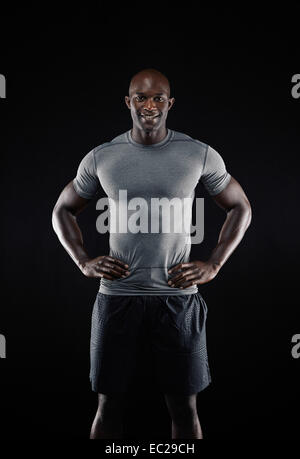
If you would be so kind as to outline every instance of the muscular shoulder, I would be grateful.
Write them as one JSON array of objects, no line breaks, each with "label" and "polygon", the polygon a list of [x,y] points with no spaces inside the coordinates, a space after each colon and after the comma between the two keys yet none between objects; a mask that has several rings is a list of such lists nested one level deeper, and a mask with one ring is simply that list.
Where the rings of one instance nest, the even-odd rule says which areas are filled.
[{"label": "muscular shoulder", "polygon": [[107,142],[101,144],[95,147],[94,148],[93,150],[95,155],[103,150],[109,149],[110,148],[114,148],[121,144],[127,144],[128,142],[126,136],[126,132],[117,136],[111,140]]},{"label": "muscular shoulder", "polygon": [[208,148],[207,144],[184,133],[176,131],[173,131],[174,135],[173,136],[174,147],[176,145],[177,148],[181,148],[185,150],[187,150],[192,153],[195,152],[196,154],[200,154],[204,158],[206,154]]}]

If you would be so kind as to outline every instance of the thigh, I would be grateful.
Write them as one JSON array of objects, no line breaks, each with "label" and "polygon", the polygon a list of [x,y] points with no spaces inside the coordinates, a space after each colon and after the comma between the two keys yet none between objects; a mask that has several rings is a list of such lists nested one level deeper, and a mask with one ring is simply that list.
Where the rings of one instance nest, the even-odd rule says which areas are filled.
[{"label": "thigh", "polygon": [[198,292],[197,294],[185,295],[159,296],[154,309],[152,321],[152,346],[157,352],[178,353],[189,353],[198,352],[204,347],[206,347],[206,330],[207,308],[206,303]]},{"label": "thigh", "polygon": [[137,296],[106,295],[101,293],[98,294],[93,308],[90,347],[90,378],[93,391],[104,394],[113,394],[126,392],[135,369],[139,344],[142,333],[142,311],[143,311],[141,299]]},{"label": "thigh", "polygon": [[158,381],[161,391],[166,394],[188,396],[199,392],[205,388],[211,381],[206,344],[206,329],[207,307],[201,295],[197,294],[160,297],[160,304],[156,306],[152,327],[152,345],[155,362],[156,377]]},{"label": "thigh", "polygon": [[110,345],[111,352],[115,349],[120,352],[129,346],[133,345],[141,334],[142,314],[143,310],[141,301],[139,297],[115,295],[107,295],[102,293],[98,293],[93,309],[92,315],[91,338],[91,345],[102,351],[105,347]]}]

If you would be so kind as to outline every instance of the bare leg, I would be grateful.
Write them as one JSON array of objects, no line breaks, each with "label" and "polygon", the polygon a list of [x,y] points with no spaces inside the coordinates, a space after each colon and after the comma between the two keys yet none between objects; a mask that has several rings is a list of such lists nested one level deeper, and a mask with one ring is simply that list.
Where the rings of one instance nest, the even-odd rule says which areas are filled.
[{"label": "bare leg", "polygon": [[98,408],[92,426],[90,434],[90,439],[102,439],[116,438],[120,439],[123,438],[122,408],[122,401],[119,397],[98,393]]},{"label": "bare leg", "polygon": [[189,395],[179,395],[165,394],[165,399],[172,421],[172,439],[203,439],[202,431],[198,416],[196,402],[197,398],[197,394]]}]

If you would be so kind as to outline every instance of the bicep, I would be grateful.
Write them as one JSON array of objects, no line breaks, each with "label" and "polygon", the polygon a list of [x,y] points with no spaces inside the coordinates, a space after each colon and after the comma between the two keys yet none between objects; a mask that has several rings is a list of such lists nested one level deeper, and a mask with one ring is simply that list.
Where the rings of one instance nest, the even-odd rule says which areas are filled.
[{"label": "bicep", "polygon": [[230,180],[231,176],[228,172],[225,165],[224,161],[220,154],[214,149],[210,146],[208,146],[205,157],[203,170],[201,176],[201,181],[204,186],[210,195],[213,196],[219,194],[222,190],[226,188]]},{"label": "bicep", "polygon": [[63,208],[69,212],[74,215],[78,215],[89,203],[92,200],[81,197],[75,190],[74,187],[73,180],[68,183],[64,189],[62,190],[54,208],[54,211],[58,210]]},{"label": "bicep", "polygon": [[237,206],[247,207],[250,208],[250,204],[248,199],[243,189],[239,183],[231,176],[230,180],[228,184],[225,189],[220,192],[219,194],[212,196],[213,199],[219,207],[226,211],[229,211],[233,208]]},{"label": "bicep", "polygon": [[97,193],[99,189],[100,185],[99,179],[97,174],[94,155],[94,150],[91,150],[81,161],[77,170],[76,176],[73,180],[73,184],[74,188],[78,195],[87,200],[92,199]]}]

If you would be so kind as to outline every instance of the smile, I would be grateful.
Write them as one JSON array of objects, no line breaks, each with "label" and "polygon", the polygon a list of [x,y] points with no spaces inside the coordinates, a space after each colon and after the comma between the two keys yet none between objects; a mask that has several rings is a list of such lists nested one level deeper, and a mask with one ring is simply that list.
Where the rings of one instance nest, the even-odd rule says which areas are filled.
[{"label": "smile", "polygon": [[158,114],[154,115],[139,115],[142,117],[148,120],[148,119],[152,119],[161,116]]}]

